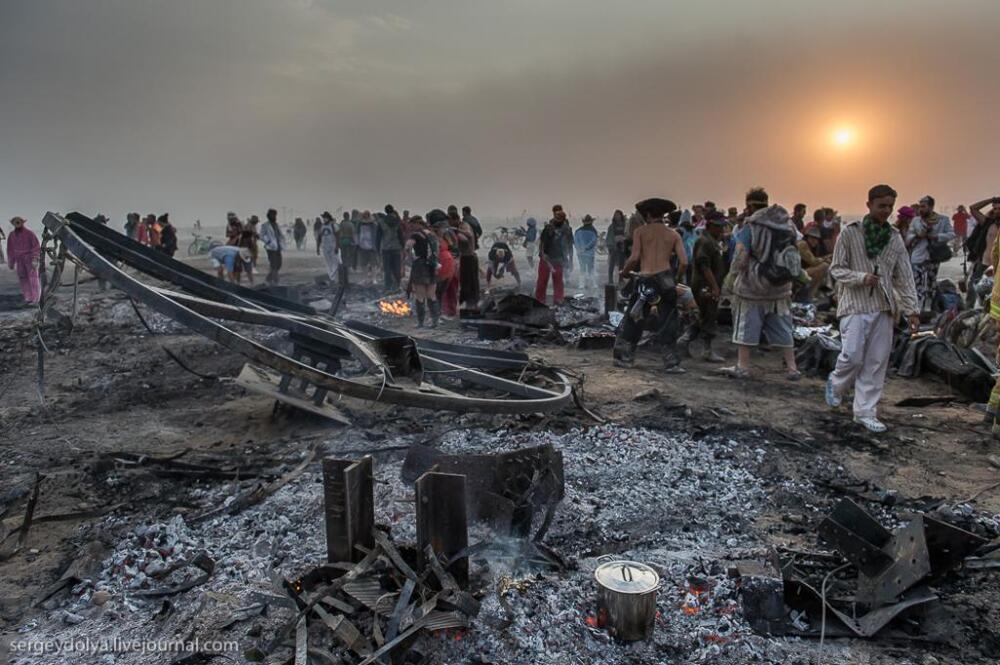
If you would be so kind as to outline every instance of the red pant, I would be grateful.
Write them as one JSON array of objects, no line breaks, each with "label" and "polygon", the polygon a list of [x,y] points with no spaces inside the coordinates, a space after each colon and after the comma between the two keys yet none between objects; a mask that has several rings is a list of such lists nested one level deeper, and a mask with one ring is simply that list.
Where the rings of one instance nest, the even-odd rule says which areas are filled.
[{"label": "red pant", "polygon": [[563,265],[552,265],[550,270],[550,264],[545,260],[539,262],[537,280],[535,292],[535,298],[544,303],[546,300],[546,295],[550,274],[551,274],[553,285],[553,304],[559,304],[564,300]]},{"label": "red pant", "polygon": [[459,281],[457,276],[451,278],[448,282],[441,301],[442,312],[447,316],[457,317],[459,313],[458,307],[459,285]]}]

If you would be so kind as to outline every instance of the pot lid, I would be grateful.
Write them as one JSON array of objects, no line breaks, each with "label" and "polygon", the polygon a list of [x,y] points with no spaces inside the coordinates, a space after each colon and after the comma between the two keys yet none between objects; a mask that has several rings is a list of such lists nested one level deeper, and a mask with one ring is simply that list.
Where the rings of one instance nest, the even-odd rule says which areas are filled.
[{"label": "pot lid", "polygon": [[645,593],[656,589],[660,580],[658,573],[650,567],[641,563],[630,561],[613,561],[599,565],[594,574],[598,583],[610,590],[625,593]]}]

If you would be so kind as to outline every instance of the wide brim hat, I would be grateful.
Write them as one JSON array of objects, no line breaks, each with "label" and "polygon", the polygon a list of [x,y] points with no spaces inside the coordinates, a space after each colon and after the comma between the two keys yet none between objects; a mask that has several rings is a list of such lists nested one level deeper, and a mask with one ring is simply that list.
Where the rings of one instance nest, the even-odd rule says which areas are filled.
[{"label": "wide brim hat", "polygon": [[661,198],[649,198],[639,202],[635,206],[636,210],[641,214],[645,216],[662,217],[676,210],[677,206],[673,201]]}]

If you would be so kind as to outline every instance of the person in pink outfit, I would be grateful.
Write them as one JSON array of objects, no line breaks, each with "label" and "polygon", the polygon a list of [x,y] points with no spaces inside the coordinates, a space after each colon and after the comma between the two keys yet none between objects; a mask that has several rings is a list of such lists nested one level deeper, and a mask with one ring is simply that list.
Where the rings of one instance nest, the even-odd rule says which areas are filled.
[{"label": "person in pink outfit", "polygon": [[10,221],[14,228],[7,240],[7,263],[12,270],[16,270],[24,300],[30,304],[35,304],[39,301],[41,294],[39,275],[40,243],[35,233],[26,227],[26,221],[20,217],[15,217]]}]

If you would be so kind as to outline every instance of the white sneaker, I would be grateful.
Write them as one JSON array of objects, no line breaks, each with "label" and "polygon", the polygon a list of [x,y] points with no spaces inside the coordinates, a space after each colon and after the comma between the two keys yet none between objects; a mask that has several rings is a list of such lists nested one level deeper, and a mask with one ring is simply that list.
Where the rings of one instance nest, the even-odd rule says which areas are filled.
[{"label": "white sneaker", "polygon": [[871,432],[876,433],[883,433],[887,431],[887,426],[874,417],[855,417],[854,422],[861,425]]},{"label": "white sneaker", "polygon": [[825,400],[829,407],[834,408],[838,408],[842,403],[842,398],[835,392],[832,381],[832,376],[827,381],[825,387]]}]

